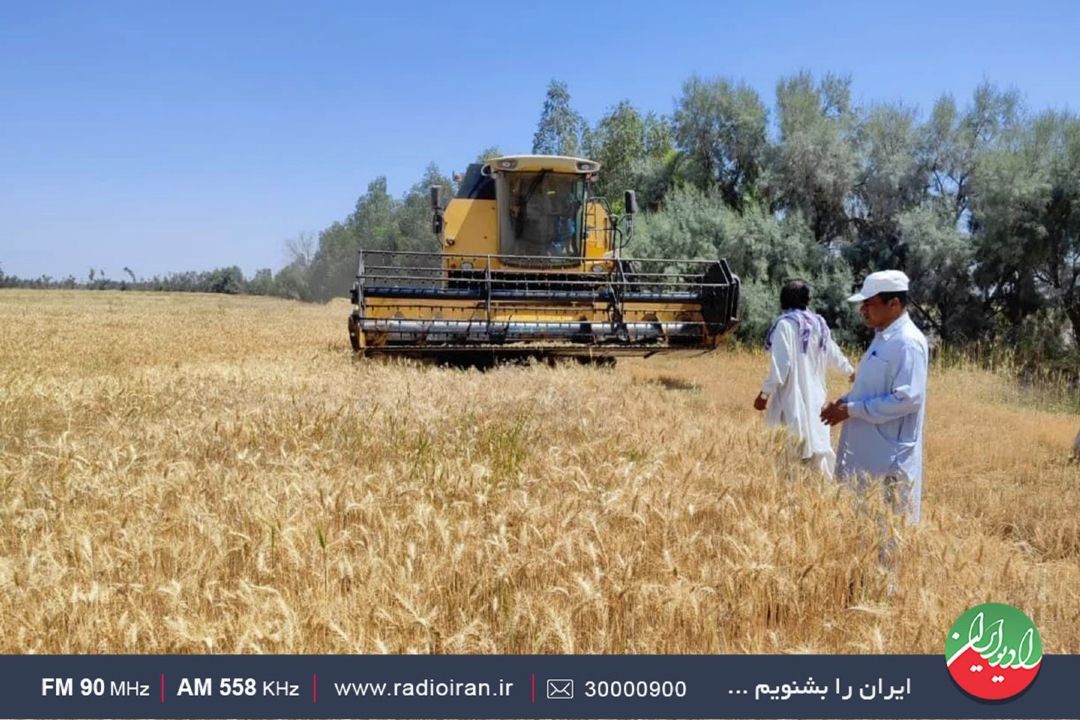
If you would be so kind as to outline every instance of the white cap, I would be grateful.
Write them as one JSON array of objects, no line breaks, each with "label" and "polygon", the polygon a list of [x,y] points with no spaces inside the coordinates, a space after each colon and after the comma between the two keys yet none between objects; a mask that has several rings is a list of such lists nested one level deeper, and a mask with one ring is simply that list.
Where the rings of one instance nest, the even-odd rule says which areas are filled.
[{"label": "white cap", "polygon": [[884,292],[907,292],[909,288],[909,277],[901,271],[895,270],[886,270],[872,273],[867,276],[860,291],[848,298],[848,302],[860,302]]}]

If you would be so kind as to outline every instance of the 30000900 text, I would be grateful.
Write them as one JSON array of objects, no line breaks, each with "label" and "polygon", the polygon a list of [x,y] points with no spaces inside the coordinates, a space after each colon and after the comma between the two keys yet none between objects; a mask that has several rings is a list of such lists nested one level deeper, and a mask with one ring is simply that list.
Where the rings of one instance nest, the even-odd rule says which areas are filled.
[{"label": "30000900 text", "polygon": [[635,681],[593,681],[585,681],[585,697],[613,698],[624,697],[630,698],[641,697],[685,697],[687,693],[687,687],[685,681],[660,681],[656,680],[648,681],[643,680]]}]

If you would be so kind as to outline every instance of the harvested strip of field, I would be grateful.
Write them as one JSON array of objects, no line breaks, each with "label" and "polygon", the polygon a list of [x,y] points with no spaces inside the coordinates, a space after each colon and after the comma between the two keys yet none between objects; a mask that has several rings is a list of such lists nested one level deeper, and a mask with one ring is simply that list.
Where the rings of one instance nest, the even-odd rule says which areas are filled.
[{"label": "harvested strip of field", "polygon": [[317,307],[269,299],[106,292],[2,291],[0,295],[0,625],[0,652],[472,652],[499,653],[941,652],[944,631],[966,607],[989,600],[1013,603],[1034,618],[1049,653],[1080,652],[1080,487],[1077,466],[1066,463],[1077,418],[1006,404],[1006,378],[970,370],[936,370],[931,378],[923,525],[903,533],[898,589],[890,596],[877,559],[880,507],[861,512],[845,491],[775,462],[777,441],[750,407],[764,368],[760,352],[718,352],[697,358],[620,361],[614,369],[509,367],[486,373],[354,360],[347,347],[344,302]]}]

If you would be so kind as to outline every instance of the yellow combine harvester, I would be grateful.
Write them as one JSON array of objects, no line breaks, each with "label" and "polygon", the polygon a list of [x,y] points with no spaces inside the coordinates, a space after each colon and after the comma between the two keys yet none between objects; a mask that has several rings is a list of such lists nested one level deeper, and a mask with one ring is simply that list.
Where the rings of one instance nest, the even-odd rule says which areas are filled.
[{"label": "yellow combine harvester", "polygon": [[361,251],[348,330],[354,350],[363,354],[420,357],[473,362],[535,356],[546,357],[564,355],[592,358],[714,348],[735,324],[740,284],[725,260],[697,261],[622,258],[620,252],[632,235],[636,201],[633,191],[626,192],[626,215],[615,217],[606,201],[591,192],[600,164],[570,156],[506,156],[470,166],[444,211],[438,186],[432,188],[433,230],[441,245],[441,253]]}]

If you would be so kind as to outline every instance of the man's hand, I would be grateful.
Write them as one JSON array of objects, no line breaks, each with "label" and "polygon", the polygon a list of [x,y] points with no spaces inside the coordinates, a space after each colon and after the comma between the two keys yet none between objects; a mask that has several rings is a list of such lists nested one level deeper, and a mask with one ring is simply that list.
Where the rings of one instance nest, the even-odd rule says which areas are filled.
[{"label": "man's hand", "polygon": [[767,407],[768,397],[761,393],[760,392],[754,401],[754,409],[758,411],[764,411]]},{"label": "man's hand", "polygon": [[837,400],[827,405],[822,411],[819,418],[827,425],[832,426],[840,424],[849,418],[847,406],[842,400]]}]

